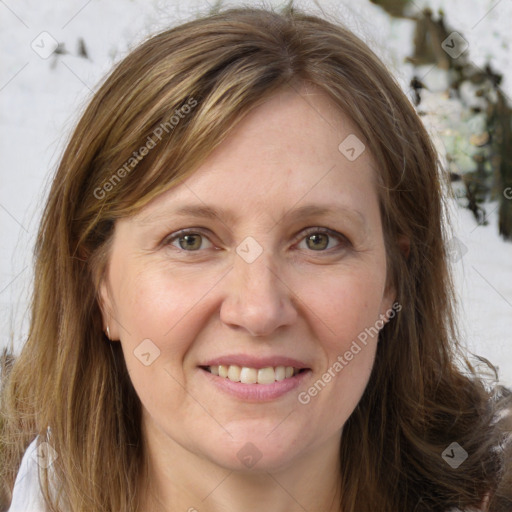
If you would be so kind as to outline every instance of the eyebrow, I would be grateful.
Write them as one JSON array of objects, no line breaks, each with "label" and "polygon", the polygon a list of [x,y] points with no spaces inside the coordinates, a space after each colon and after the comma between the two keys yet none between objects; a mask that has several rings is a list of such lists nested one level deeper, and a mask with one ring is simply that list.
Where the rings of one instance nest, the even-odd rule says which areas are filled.
[{"label": "eyebrow", "polygon": [[[288,218],[298,221],[308,217],[317,216],[342,216],[366,228],[367,224],[365,216],[359,211],[339,204],[333,204],[321,205],[309,204],[296,208],[292,208],[281,215],[277,224]],[[230,210],[219,209],[206,205],[185,204],[171,211],[155,215],[148,215],[139,221],[143,224],[156,222],[160,220],[176,217],[193,217],[210,219],[214,220],[219,219],[223,222],[227,223],[237,220],[237,216]]]}]

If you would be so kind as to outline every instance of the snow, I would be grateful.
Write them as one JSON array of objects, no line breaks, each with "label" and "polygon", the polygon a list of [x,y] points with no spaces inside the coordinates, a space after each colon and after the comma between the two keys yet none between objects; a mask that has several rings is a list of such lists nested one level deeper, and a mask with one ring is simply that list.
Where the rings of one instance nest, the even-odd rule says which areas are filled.
[{"label": "snow", "polygon": [[458,298],[460,304],[459,321],[463,342],[470,351],[486,358],[499,368],[502,380],[509,385],[512,381],[512,346],[511,342],[512,324],[512,243],[505,243],[498,237],[497,218],[497,202],[486,205],[488,225],[477,225],[470,211],[459,207],[453,207],[454,236],[460,241],[459,260],[452,262]]},{"label": "snow", "polygon": [[[18,351],[27,332],[27,309],[31,280],[31,252],[49,181],[72,129],[85,105],[110,67],[150,34],[181,21],[191,19],[196,12],[207,12],[213,1],[112,0],[73,0],[68,2],[23,0],[0,1],[0,41],[2,52],[2,67],[0,71],[0,156],[0,221],[2,237],[0,248],[0,347],[8,345],[12,339]],[[496,203],[485,206],[490,213],[488,226],[477,226],[470,212],[453,206],[457,255],[454,270],[461,307],[459,316],[463,341],[468,348],[499,366],[503,383],[512,386],[512,243],[504,243],[497,235]],[[471,60],[481,68],[490,59],[494,69],[504,74],[503,91],[512,98],[511,33],[512,3],[503,1],[433,0],[414,0],[412,10],[428,5],[443,8],[448,26],[457,31],[468,41]],[[298,6],[317,13],[320,7],[336,19],[341,20],[365,40],[388,65],[406,92],[413,72],[412,66],[403,62],[405,57],[412,54],[413,21],[393,19],[367,0],[356,2],[334,1],[296,2]],[[417,76],[434,89],[443,79],[432,66],[425,66]],[[34,49],[43,54],[55,42],[63,43],[68,53],[41,58]],[[84,39],[90,60],[78,56],[79,38]],[[259,5],[263,3],[246,1],[244,5]],[[265,4],[278,5],[278,1]],[[43,49],[40,40],[46,41]]]}]

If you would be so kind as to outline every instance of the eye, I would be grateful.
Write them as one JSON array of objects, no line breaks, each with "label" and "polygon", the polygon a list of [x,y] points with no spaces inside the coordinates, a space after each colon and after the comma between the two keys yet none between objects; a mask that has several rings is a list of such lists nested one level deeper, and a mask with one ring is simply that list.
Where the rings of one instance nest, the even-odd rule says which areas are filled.
[{"label": "eye", "polygon": [[[165,245],[171,245],[179,249],[190,252],[194,252],[199,250],[202,248],[209,248],[213,246],[206,236],[200,232],[194,231],[190,229],[185,229],[187,230],[182,230],[168,237],[164,242]],[[204,240],[208,241],[210,245],[209,247],[201,247]]]},{"label": "eye", "polygon": [[331,238],[339,240],[338,246],[334,248],[334,250],[346,248],[350,243],[348,239],[343,235],[327,228],[314,227],[306,229],[306,236],[300,241],[304,240],[308,249],[311,249],[316,252],[323,252],[333,248],[329,247]]},{"label": "eye", "polygon": [[[318,252],[326,252],[332,250],[339,250],[344,249],[350,245],[350,241],[343,235],[327,228],[315,227],[305,229],[305,236],[299,240],[306,243],[306,248]],[[203,249],[208,249],[213,247],[207,236],[196,229],[184,229],[172,234],[163,241],[164,245],[170,245],[179,250],[190,252],[197,252]],[[337,246],[333,248],[331,245],[332,238],[338,240]],[[208,244],[205,248],[203,245],[205,241]]]}]

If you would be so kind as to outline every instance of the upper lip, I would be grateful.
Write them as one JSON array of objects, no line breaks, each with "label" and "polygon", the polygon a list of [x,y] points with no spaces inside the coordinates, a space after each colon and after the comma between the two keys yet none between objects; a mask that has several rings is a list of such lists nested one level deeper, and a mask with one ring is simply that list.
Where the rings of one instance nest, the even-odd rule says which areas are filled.
[{"label": "upper lip", "polygon": [[309,366],[303,362],[296,359],[284,356],[280,356],[258,357],[240,354],[220,356],[209,360],[199,366],[212,366],[225,365],[223,366],[236,365],[242,367],[254,368],[257,369],[269,367],[287,366],[299,369],[309,369]]}]

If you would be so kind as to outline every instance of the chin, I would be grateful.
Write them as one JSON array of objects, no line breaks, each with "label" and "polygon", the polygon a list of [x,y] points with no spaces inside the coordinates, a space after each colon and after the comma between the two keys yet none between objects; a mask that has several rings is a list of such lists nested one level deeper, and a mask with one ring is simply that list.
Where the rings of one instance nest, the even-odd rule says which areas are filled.
[{"label": "chin", "polygon": [[212,444],[222,449],[208,455],[211,461],[231,471],[255,473],[260,472],[277,472],[291,466],[305,447],[299,447],[296,438],[304,440],[304,436],[291,436],[289,431],[283,429],[278,436],[276,432],[269,435],[272,429],[261,429],[260,434],[255,434],[253,429],[238,429],[237,433],[225,443],[217,443],[212,440]]}]

